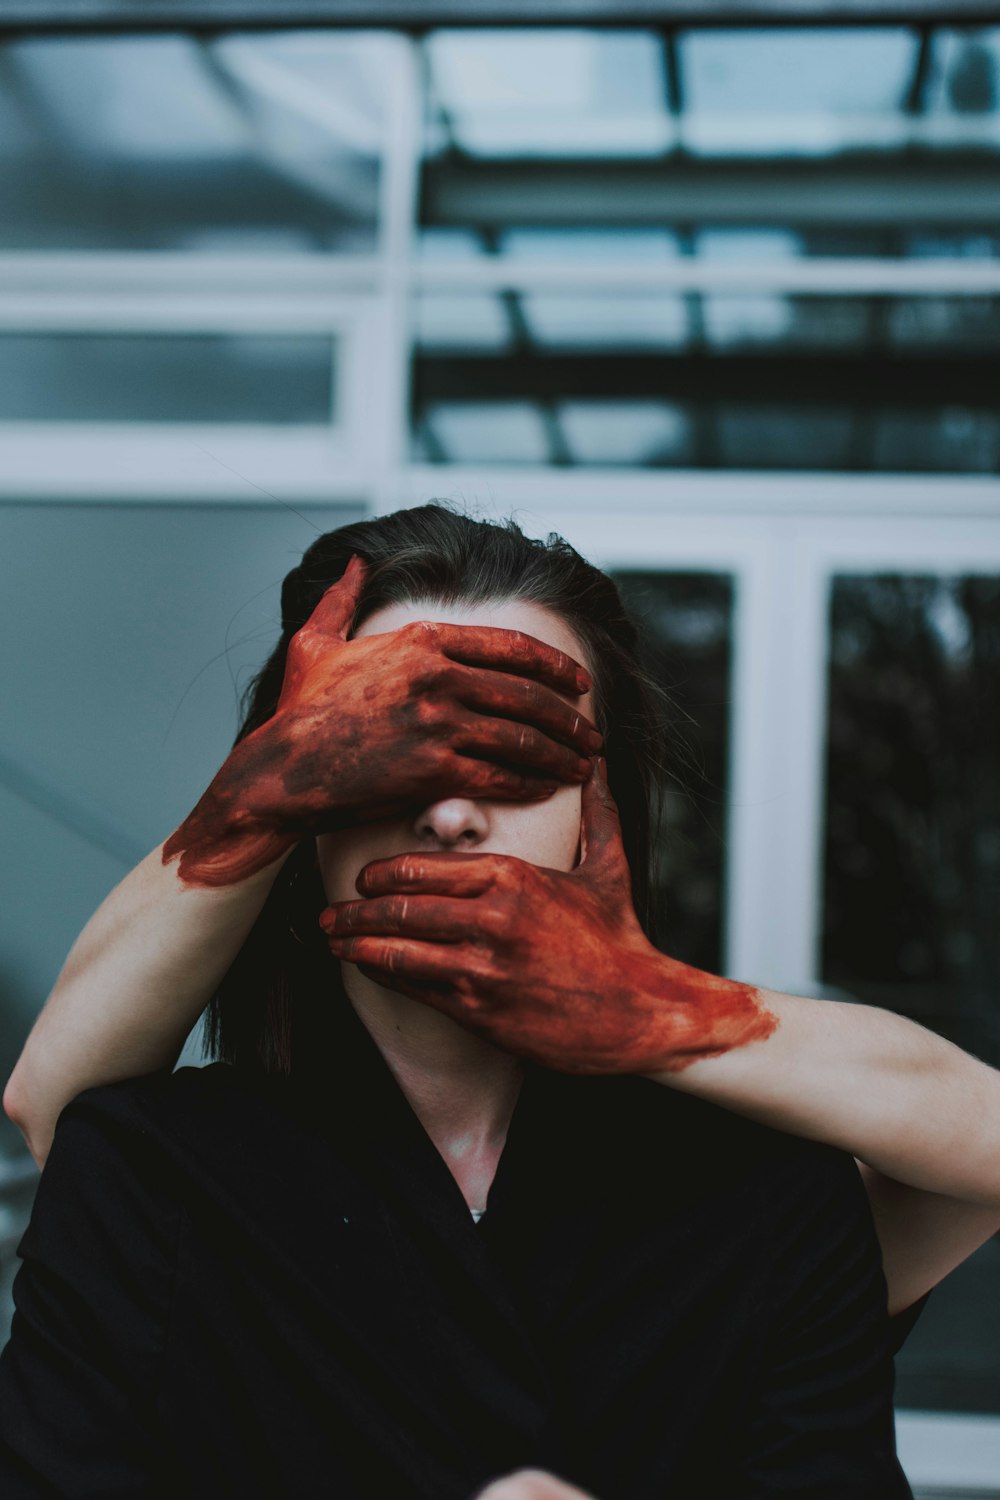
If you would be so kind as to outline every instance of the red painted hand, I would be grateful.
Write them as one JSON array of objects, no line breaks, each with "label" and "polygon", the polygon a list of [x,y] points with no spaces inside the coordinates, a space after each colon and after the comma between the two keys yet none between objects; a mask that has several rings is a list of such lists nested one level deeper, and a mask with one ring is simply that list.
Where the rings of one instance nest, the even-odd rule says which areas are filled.
[{"label": "red painted hand", "polygon": [[584,781],[600,737],[594,725],[559,694],[578,696],[590,688],[588,673],[566,654],[521,631],[420,621],[391,632],[346,639],[365,577],[365,563],[356,555],[290,643],[281,693],[274,716],[235,747],[195,809],[164,846],[163,863],[180,855],[179,875],[193,885],[224,886],[246,878],[286,853],[305,833],[327,831],[398,814],[411,805],[454,795],[521,801],[548,794],[563,782]]},{"label": "red painted hand", "polygon": [[558,1070],[577,1073],[641,1073],[675,1069],[771,1034],[778,1023],[754,988],[693,969],[658,952],[645,936],[634,910],[618,814],[602,771],[598,765],[583,789],[582,858],[575,871],[561,872],[496,854],[408,853],[366,864],[356,881],[363,900],[334,903],[319,918],[335,955],[354,963],[374,981],[431,1005],[501,1047]]}]

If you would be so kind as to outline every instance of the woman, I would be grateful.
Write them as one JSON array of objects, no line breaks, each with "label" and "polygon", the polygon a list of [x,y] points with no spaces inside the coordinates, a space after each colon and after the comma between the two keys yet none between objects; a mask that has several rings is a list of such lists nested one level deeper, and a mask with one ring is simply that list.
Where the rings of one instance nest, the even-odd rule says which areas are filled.
[{"label": "woman", "polygon": [[[90,1086],[166,1067],[217,985],[211,1035],[231,1066],[90,1091],[60,1118],[58,1183],[45,1174],[19,1278],[24,1314],[1,1364],[16,1464],[33,1464],[28,1340],[45,1338],[46,1259],[89,1201],[74,1204],[80,1156],[103,1169],[107,1200],[135,1222],[121,1160],[137,1162],[136,1135],[154,1139],[161,1198],[144,1206],[142,1259],[163,1279],[159,1301],[121,1302],[121,1280],[135,1280],[134,1256],[105,1290],[101,1326],[131,1330],[101,1370],[106,1435],[131,1420],[136,1486],[162,1453],[163,1425],[152,1419],[162,1366],[148,1369],[177,1270],[164,1242],[191,1220],[192,1189],[186,1175],[198,1139],[228,1168],[212,1185],[224,1194],[249,1139],[263,1152],[281,1118],[281,1143],[313,1152],[363,1115],[376,1144],[362,1165],[414,1235],[431,1233],[398,1170],[437,1194],[432,1233],[422,1268],[455,1252],[459,1273],[481,1287],[477,1307],[463,1307],[481,1343],[453,1353],[455,1370],[489,1343],[491,1367],[466,1413],[480,1431],[465,1458],[464,1478],[430,1462],[437,1441],[426,1410],[392,1436],[400,1451],[384,1457],[397,1485],[402,1471],[457,1494],[541,1453],[562,1461],[547,1465],[606,1494],[636,1493],[710,1466],[761,1493],[810,1471],[797,1493],[905,1493],[893,1472],[885,1425],[886,1382],[862,1223],[838,1155],[740,1125],[711,1101],[829,1143],[865,1159],[893,1307],[910,1304],[996,1227],[996,1075],[905,1021],[857,1008],[755,991],[697,974],[656,954],[642,932],[655,743],[650,743],[649,688],[635,666],[634,638],[612,585],[568,550],[454,516],[434,505],[322,537],[286,583],[282,642],[261,676],[243,736],[193,815],[120,886],[79,940],[4,1094],[40,1163],[65,1103]],[[765,1172],[768,1216],[790,1226],[780,1249],[800,1300],[772,1310],[819,1342],[809,1350],[797,1387],[822,1359],[823,1315],[806,1312],[806,1286],[819,1284],[860,1335],[854,1363],[832,1374],[827,1411],[840,1422],[836,1473],[815,1432],[805,1440],[794,1379],[776,1394],[790,1349],[770,1348],[754,1414],[733,1435],[734,1452],[694,1455],[689,1438],[708,1411],[731,1411],[703,1361],[729,1349],[730,1375],[750,1380],[741,1337],[712,1325],[710,1310],[690,1329],[687,1401],[668,1447],[628,1461],[620,1448],[631,1427],[619,1403],[654,1367],[637,1360],[610,1377],[617,1341],[602,1349],[577,1301],[559,1310],[587,1383],[552,1417],[554,1395],[496,1382],[497,1309],[529,1344],[541,1262],[520,1259],[533,1227],[591,1234],[587,1259],[555,1255],[577,1296],[606,1286],[634,1245],[656,1242],[677,1227],[654,1210],[679,1128],[698,1131],[698,1147],[667,1187],[688,1217],[704,1211],[698,1172],[738,1161],[741,1193],[755,1173]],[[619,1158],[604,1188],[624,1179],[619,1239],[585,1215],[584,1177],[623,1125],[643,1128],[651,1156],[625,1170]],[[548,1201],[562,1182],[530,1177],[535,1140],[555,1173],[587,1141],[587,1170],[553,1220]],[[434,1160],[477,1212],[493,1261],[462,1237]],[[822,1180],[807,1254],[792,1243],[792,1208],[802,1206],[803,1177]],[[844,1452],[843,1392],[863,1369],[867,1411],[850,1413],[856,1452]],[[379,1443],[392,1447],[369,1403],[354,1414],[372,1425],[359,1494],[372,1479]],[[610,790],[580,760],[597,749],[585,715],[604,728]],[[720,1264],[707,1286],[738,1322],[747,1312]],[[837,1279],[819,1245],[842,1227],[850,1274]],[[331,1058],[359,1066],[341,1080],[350,1109],[330,1109]],[[746,1265],[758,1265],[763,1240],[743,1199]],[[139,1414],[126,1402],[113,1373],[145,1376]],[[588,988],[615,1000],[578,1008],[568,1029],[558,1018]],[[220,1406],[237,1379],[211,1341],[219,1330],[200,1330],[226,1379]],[[206,1134],[178,1143],[178,1101]],[[467,1394],[446,1384],[435,1391],[438,1417]],[[279,1461],[262,1437],[255,1446],[262,1472]],[[71,1495],[83,1455],[56,1480]],[[349,1005],[336,1006],[338,955]],[[980,1134],[954,1145],[974,1112]],[[570,657],[593,673],[592,700]],[[302,1192],[284,1191],[285,1210],[298,1212]],[[657,1321],[643,1308],[630,1338]],[[651,1435],[634,1422],[633,1455]],[[506,1420],[484,1438],[492,1410]]]}]

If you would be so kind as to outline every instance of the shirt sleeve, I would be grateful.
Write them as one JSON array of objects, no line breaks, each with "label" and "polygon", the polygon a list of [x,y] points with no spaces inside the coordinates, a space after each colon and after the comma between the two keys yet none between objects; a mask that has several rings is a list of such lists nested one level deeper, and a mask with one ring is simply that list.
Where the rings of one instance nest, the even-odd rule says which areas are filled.
[{"label": "shirt sleeve", "polygon": [[128,1120],[128,1084],[86,1090],[62,1111],[39,1184],[30,1221],[17,1249],[22,1262],[12,1286],[15,1306],[10,1339],[0,1355],[0,1492],[6,1500],[93,1500],[136,1500],[162,1494],[164,1468],[151,1415],[168,1325],[180,1209],[157,1181],[139,1124]]},{"label": "shirt sleeve", "polygon": [[795,1496],[795,1500],[895,1500],[912,1494],[896,1458],[893,1407],[892,1337],[886,1307],[887,1291],[877,1238],[863,1184],[852,1158],[831,1148],[810,1145],[797,1163],[793,1158],[781,1192],[775,1194],[769,1325],[764,1336],[743,1440],[740,1481],[734,1491],[740,1500]]}]

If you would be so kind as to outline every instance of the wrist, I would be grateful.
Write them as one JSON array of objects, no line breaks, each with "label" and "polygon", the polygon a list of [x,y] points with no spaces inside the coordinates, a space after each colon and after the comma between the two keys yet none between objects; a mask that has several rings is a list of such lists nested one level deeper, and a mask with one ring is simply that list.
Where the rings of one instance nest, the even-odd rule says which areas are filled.
[{"label": "wrist", "polygon": [[280,802],[274,794],[280,782],[280,759],[263,739],[252,745],[255,735],[237,745],[190,814],[164,844],[162,858],[165,865],[179,856],[178,876],[187,883],[203,886],[231,886],[286,858],[300,836],[282,815]]},{"label": "wrist", "polygon": [[638,1071],[645,1075],[681,1071],[697,1061],[718,1056],[752,1042],[767,1039],[778,1027],[778,1018],[766,1003],[764,992],[752,986],[700,970],[667,956],[652,946],[642,965],[643,985],[652,1019],[644,1045],[644,1058]]}]

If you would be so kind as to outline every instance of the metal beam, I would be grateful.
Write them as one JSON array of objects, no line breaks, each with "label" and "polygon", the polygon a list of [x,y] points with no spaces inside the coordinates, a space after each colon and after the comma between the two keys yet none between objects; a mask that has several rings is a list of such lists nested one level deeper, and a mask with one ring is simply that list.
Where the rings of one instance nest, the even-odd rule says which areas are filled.
[{"label": "metal beam", "polygon": [[826,349],[811,355],[653,355],[646,353],[536,353],[504,359],[493,355],[417,355],[414,373],[414,400],[417,413],[433,403],[502,400],[543,401],[582,399],[661,399],[679,403],[700,402],[783,405],[789,409],[815,406],[854,408],[863,397],[904,410],[940,410],[944,405],[995,413],[996,356],[936,350],[923,355],[874,352],[845,355]]},{"label": "metal beam", "polygon": [[426,164],[423,197],[424,223],[430,225],[574,225],[603,222],[631,225],[705,224],[882,226],[892,224],[995,226],[1000,218],[1000,155],[995,150],[913,151],[905,153],[845,153],[831,159],[735,160],[681,157],[647,160],[502,160],[441,157]]},{"label": "metal beam", "polygon": [[715,27],[798,24],[816,25],[953,24],[994,22],[1000,13],[995,0],[379,0],[376,6],[369,0],[0,0],[0,32],[155,30],[209,30],[305,27],[385,27],[418,33],[437,27],[568,25],[594,27],[670,26]]}]

